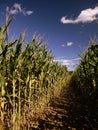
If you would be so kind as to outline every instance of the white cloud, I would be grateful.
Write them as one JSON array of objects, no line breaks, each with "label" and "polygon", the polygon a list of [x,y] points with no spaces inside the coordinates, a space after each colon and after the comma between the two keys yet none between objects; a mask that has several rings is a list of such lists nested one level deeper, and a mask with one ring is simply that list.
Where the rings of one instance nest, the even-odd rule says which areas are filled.
[{"label": "white cloud", "polygon": [[67,42],[67,46],[72,46],[73,44],[73,42]]},{"label": "white cloud", "polygon": [[17,14],[18,12],[18,10],[14,9],[12,10],[11,11],[10,9],[9,14]]},{"label": "white cloud", "polygon": [[53,60],[60,63],[64,65],[69,65],[71,62],[71,60],[59,59],[55,59],[57,60]]},{"label": "white cloud", "polygon": [[68,59],[70,60],[66,59],[56,59],[53,61],[59,62],[63,65],[74,65],[74,63],[77,63],[75,62],[80,60],[80,58],[76,58],[74,59]]},{"label": "white cloud", "polygon": [[8,15],[9,16],[15,14],[21,13],[26,16],[26,15],[30,15],[34,12],[30,10],[26,11],[23,7],[22,9],[21,4],[15,3],[10,9],[7,5],[6,10],[6,11]]},{"label": "white cloud", "polygon": [[64,59],[60,58],[62,59],[55,59],[54,62],[58,62],[62,65],[66,65],[68,68],[68,70],[74,69],[75,65],[76,67],[78,63],[80,59],[81,58],[68,59]]},{"label": "white cloud", "polygon": [[21,12],[22,11],[21,4],[15,3],[13,6],[14,8],[19,10]]},{"label": "white cloud", "polygon": [[60,46],[65,47],[65,45],[63,44]]},{"label": "white cloud", "polygon": [[72,60],[62,60],[62,65],[67,65],[65,66],[73,65],[73,64]]},{"label": "white cloud", "polygon": [[64,16],[61,18],[61,22],[64,24],[71,24],[84,23],[89,23],[94,21],[98,19],[97,17],[98,13],[98,7],[97,5],[94,9],[90,8],[80,11],[82,12],[75,18],[77,19],[68,19],[66,18],[68,17]]},{"label": "white cloud", "polygon": [[61,44],[61,48],[62,46],[63,48],[67,46],[72,46],[73,44],[73,42],[68,42],[65,44]]},{"label": "white cloud", "polygon": [[27,16],[28,15],[30,15],[34,12],[30,11],[26,11]]}]

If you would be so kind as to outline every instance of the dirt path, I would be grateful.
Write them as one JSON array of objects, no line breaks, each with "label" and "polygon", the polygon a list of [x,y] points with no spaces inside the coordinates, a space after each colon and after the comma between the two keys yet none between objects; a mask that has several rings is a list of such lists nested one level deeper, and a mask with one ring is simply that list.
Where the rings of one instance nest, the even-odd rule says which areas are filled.
[{"label": "dirt path", "polygon": [[[43,118],[39,119],[38,126],[37,128],[31,128],[31,130],[63,130],[98,130],[98,118],[96,118],[96,112],[92,113],[93,114],[88,115],[88,108],[83,102],[85,103],[85,101],[81,101],[79,97],[76,97],[75,93],[73,92],[73,88],[71,87],[67,87],[62,93],[59,97],[55,97],[51,100],[50,105],[47,110],[45,110],[43,114]],[[96,110],[97,112],[97,107]]]}]

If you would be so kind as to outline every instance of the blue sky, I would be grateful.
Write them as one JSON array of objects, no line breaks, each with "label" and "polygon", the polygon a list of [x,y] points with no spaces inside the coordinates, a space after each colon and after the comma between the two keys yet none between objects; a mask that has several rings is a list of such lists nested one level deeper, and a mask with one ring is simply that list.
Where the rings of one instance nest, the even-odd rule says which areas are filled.
[{"label": "blue sky", "polygon": [[77,64],[79,60],[79,55],[83,49],[85,49],[88,45],[90,37],[98,36],[98,26],[96,22],[98,18],[98,1],[96,0],[73,0],[75,1],[69,0],[19,0],[1,0],[0,3],[0,25],[2,25],[5,21],[5,14],[9,12],[10,16],[14,16],[14,19],[10,26],[9,31],[10,36],[14,36],[15,37],[19,36],[20,32],[26,31],[27,37],[27,41],[31,40],[34,33],[41,34],[39,35],[44,36],[44,40],[47,42],[49,50],[51,50],[54,56],[56,61],[60,62],[62,64],[67,66],[69,70],[73,70],[74,68]]}]

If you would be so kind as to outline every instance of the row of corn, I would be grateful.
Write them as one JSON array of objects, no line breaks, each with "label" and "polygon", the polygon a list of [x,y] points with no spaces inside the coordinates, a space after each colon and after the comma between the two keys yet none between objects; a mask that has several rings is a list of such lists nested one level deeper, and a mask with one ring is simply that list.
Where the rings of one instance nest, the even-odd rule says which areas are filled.
[{"label": "row of corn", "polygon": [[73,75],[73,78],[76,84],[77,88],[81,91],[83,95],[89,98],[93,98],[92,99],[97,101],[98,99],[98,42],[95,38],[94,40],[90,40],[90,44],[88,48],[86,49],[81,57],[81,58],[80,62]]},{"label": "row of corn", "polygon": [[59,93],[61,88],[65,85],[66,79],[68,72],[66,67],[60,65],[56,62],[54,62],[53,57],[50,51],[48,51],[47,46],[44,42],[43,38],[40,37],[36,35],[35,34],[30,43],[25,43],[24,39],[22,37],[22,33],[19,38],[15,40],[10,40],[10,42],[8,42],[7,28],[4,24],[0,29],[0,129],[17,130],[29,129],[32,124],[33,116],[37,114],[38,108],[40,108],[40,112],[46,104],[48,104],[49,100],[55,95]]}]

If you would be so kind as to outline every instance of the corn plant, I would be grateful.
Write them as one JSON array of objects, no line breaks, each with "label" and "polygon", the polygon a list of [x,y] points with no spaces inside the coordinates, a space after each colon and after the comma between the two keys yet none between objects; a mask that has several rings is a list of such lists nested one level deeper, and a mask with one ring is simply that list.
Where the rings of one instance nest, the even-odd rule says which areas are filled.
[{"label": "corn plant", "polygon": [[[24,45],[25,42],[23,38],[21,33],[19,38],[18,38],[14,41],[8,41],[8,32],[6,32],[7,28],[7,26],[3,25],[0,29],[0,115],[1,119],[0,120],[5,128],[5,129],[18,130],[24,129],[29,130],[32,123],[31,120],[36,115],[38,111],[42,111],[46,105],[49,101],[54,95],[57,95],[66,82],[66,78],[68,73],[67,68],[58,64],[58,63],[54,62],[52,54],[47,48],[47,46],[44,42],[43,38],[39,37],[40,36],[34,35],[34,36],[30,43],[28,43]],[[11,20],[9,20],[8,26],[9,24]],[[2,129],[3,130],[3,126]]]},{"label": "corn plant", "polygon": [[88,48],[84,53],[82,57],[81,55],[81,59],[80,63],[77,68],[75,72],[74,73],[77,78],[76,78],[78,83],[77,83],[79,88],[80,88],[82,93],[87,96],[95,98],[97,101],[98,87],[98,46],[97,41],[95,41],[91,40],[90,42],[90,46]]}]

